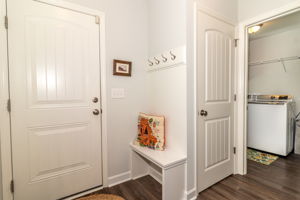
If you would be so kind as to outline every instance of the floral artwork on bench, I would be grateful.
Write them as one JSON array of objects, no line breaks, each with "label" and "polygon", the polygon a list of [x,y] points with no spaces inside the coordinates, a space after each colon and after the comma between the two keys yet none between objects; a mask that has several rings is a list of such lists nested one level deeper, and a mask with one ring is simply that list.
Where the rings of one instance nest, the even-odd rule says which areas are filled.
[{"label": "floral artwork on bench", "polygon": [[157,150],[164,150],[165,148],[165,119],[163,116],[159,116],[149,115],[142,113],[139,114],[138,123],[138,136],[136,142],[136,144],[141,146],[146,147]]}]

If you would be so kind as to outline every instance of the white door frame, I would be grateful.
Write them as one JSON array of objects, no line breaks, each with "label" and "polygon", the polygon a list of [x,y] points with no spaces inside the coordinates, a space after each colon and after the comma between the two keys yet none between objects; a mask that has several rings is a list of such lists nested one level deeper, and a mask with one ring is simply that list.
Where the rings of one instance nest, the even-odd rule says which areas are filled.
[{"label": "white door frame", "polygon": [[[194,6],[195,6],[194,15],[194,21],[195,19],[194,26],[195,30],[194,31],[194,44],[195,62],[194,66],[195,74],[195,79],[194,83],[195,87],[195,104],[196,109],[195,118],[196,129],[194,135],[195,133],[195,157],[194,155],[195,163],[195,178],[196,176],[195,185],[195,189],[192,190],[196,191],[196,195],[197,194],[199,193],[198,188],[198,160],[197,162],[198,156],[197,140],[198,141],[197,133],[199,129],[198,117],[198,112],[200,109],[198,106],[198,86],[197,82],[198,76],[197,77],[198,71],[197,63],[198,64],[196,57],[197,57],[197,20],[198,20],[197,16],[197,12],[202,12],[216,19],[236,27],[236,22],[231,20],[225,16],[207,7],[202,5],[197,1]],[[237,139],[236,122],[238,121],[237,114],[236,109],[237,111],[237,104],[238,103],[234,102],[234,124],[233,131],[234,137],[234,146],[236,146]],[[236,78],[237,70],[237,49],[236,47],[234,51],[235,53],[235,65],[233,68],[235,72],[234,71],[234,75]],[[235,175],[237,172],[237,157],[235,154],[233,158],[234,162],[234,168],[233,170]],[[234,82],[234,89],[233,93],[236,93],[237,82],[235,80]],[[236,37],[237,33],[235,33]]]},{"label": "white door frame", "polygon": [[[12,162],[10,124],[10,116],[7,110],[7,101],[9,98],[9,82],[7,49],[7,45],[1,45],[0,48],[0,154],[0,185],[3,196],[0,195],[0,200],[13,200],[13,196],[10,191],[10,182],[13,177],[12,166]],[[99,19],[100,27],[99,25],[100,51],[100,64],[101,76],[100,74],[101,82],[101,108],[103,112],[101,121],[102,125],[102,165],[103,183],[103,187],[108,186],[108,178],[107,136],[107,108],[106,75],[105,32],[105,14],[100,11],[81,6],[61,0],[33,0],[36,1],[82,13],[88,15],[94,16]],[[6,14],[6,0],[0,0],[0,43],[5,44],[7,43],[7,33],[4,24],[4,18]],[[2,175],[2,181],[1,178],[1,173]]]},{"label": "white door frame", "polygon": [[247,106],[248,84],[248,46],[249,48],[248,39],[248,35],[247,31],[248,27],[266,22],[298,11],[300,10],[300,1],[288,4],[279,8],[250,19],[240,23],[238,28],[239,36],[239,45],[238,67],[236,79],[237,85],[237,115],[236,119],[237,127],[237,133],[236,137],[237,145],[237,173],[243,175],[247,174],[247,119]]},{"label": "white door frame", "polygon": [[[9,84],[8,75],[8,68],[7,45],[0,45],[0,154],[1,152],[0,158],[1,158],[0,162],[1,167],[0,178],[0,185],[1,187],[0,192],[2,189],[2,195],[0,195],[0,200],[9,200],[14,199],[10,191],[10,182],[12,179],[12,166],[11,151],[10,128],[10,116],[7,110],[7,101],[9,98],[9,91],[8,82]],[[4,21],[6,13],[6,0],[0,0],[0,17],[1,21],[0,26],[0,44],[7,44],[7,33],[5,28]]]}]

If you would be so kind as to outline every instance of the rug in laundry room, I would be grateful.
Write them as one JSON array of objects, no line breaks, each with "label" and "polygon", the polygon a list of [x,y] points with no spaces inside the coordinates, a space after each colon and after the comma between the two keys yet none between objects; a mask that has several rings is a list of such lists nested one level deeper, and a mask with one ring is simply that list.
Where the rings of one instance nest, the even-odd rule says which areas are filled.
[{"label": "rug in laundry room", "polygon": [[270,165],[271,164],[279,158],[280,157],[271,154],[265,153],[252,149],[249,149],[248,147],[247,152],[247,159],[250,160],[266,165]]}]

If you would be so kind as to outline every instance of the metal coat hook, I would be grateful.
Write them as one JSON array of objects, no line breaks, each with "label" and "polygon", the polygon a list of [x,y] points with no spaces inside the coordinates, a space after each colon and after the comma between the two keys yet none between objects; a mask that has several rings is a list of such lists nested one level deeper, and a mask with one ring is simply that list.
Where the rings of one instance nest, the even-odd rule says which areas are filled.
[{"label": "metal coat hook", "polygon": [[149,66],[153,66],[154,64],[152,61],[148,59],[149,65]]},{"label": "metal coat hook", "polygon": [[172,61],[173,60],[175,60],[176,59],[176,55],[171,52],[173,51],[170,51]]},{"label": "metal coat hook", "polygon": [[158,64],[156,65],[160,64],[160,60],[159,60],[155,57],[154,56],[155,62],[155,64]]},{"label": "metal coat hook", "polygon": [[168,58],[167,60],[167,56],[166,58],[163,54],[161,55],[163,59],[163,62],[167,62]]}]

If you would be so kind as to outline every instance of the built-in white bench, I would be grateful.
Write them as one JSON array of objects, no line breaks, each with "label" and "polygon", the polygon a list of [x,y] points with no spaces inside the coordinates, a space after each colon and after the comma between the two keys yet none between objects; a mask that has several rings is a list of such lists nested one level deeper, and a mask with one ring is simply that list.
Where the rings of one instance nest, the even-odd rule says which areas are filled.
[{"label": "built-in white bench", "polygon": [[184,196],[185,192],[185,180],[186,160],[186,156],[182,153],[168,150],[162,151],[158,151],[143,147],[132,144],[130,144],[131,150],[131,161],[132,179],[136,179],[146,175],[150,175],[162,184],[162,200],[182,200],[186,198]]}]

